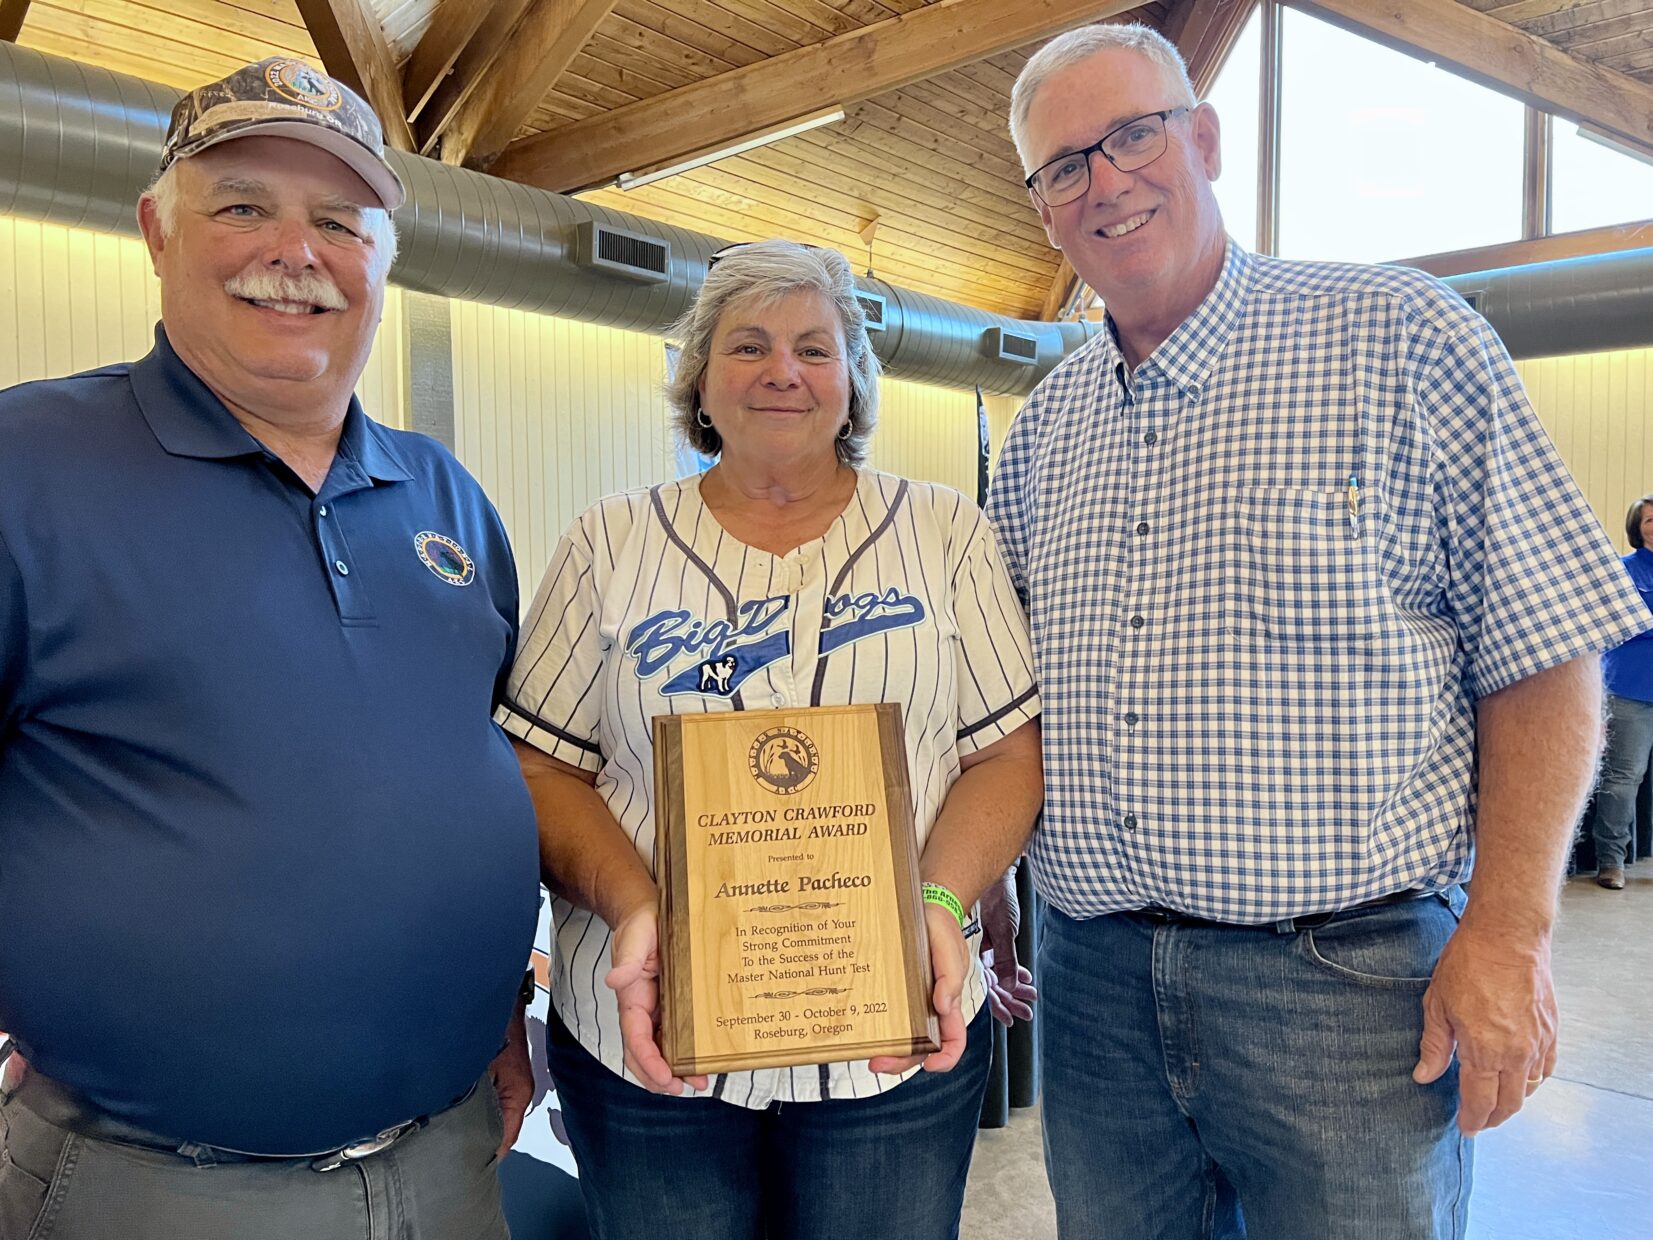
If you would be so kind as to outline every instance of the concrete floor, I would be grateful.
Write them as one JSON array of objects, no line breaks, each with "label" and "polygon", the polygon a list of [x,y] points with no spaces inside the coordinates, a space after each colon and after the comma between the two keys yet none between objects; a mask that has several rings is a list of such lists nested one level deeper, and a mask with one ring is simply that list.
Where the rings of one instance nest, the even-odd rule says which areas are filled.
[{"label": "concrete floor", "polygon": [[[1478,1139],[1468,1240],[1649,1240],[1653,1235],[1653,859],[1627,870],[1628,886],[1622,893],[1600,890],[1588,876],[1568,882],[1555,947],[1555,977],[1561,1011],[1561,1049],[1557,1073],[1512,1121]],[[1053,1207],[1044,1175],[1037,1110],[1015,1112],[1008,1128],[980,1132],[967,1190],[961,1240],[1050,1240],[1056,1236]]]}]

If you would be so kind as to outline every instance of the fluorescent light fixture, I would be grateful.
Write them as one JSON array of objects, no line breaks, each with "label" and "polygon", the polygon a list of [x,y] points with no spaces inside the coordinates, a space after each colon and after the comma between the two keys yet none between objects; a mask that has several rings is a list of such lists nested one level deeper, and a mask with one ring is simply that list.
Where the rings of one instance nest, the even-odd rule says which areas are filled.
[{"label": "fluorescent light fixture", "polygon": [[843,120],[846,114],[841,106],[756,132],[727,145],[690,154],[671,164],[641,171],[621,173],[615,182],[620,190],[631,190],[806,131]]},{"label": "fluorescent light fixture", "polygon": [[1593,125],[1581,124],[1577,130],[1580,136],[1616,152],[1649,165],[1653,165],[1653,149],[1630,138]]}]

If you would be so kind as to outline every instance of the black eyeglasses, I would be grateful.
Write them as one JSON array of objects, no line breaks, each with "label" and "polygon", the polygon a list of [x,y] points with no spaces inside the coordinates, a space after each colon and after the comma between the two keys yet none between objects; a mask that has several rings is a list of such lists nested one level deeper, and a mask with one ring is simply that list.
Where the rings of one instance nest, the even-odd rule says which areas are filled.
[{"label": "black eyeglasses", "polygon": [[[767,244],[772,242],[735,242],[722,247],[708,256],[707,263],[708,272],[722,260],[754,245]],[[814,251],[822,248],[805,243],[797,242],[782,238],[776,238],[771,241],[779,240],[807,251]]]},{"label": "black eyeglasses", "polygon": [[1121,172],[1135,171],[1157,160],[1167,148],[1166,121],[1189,111],[1189,107],[1177,107],[1145,114],[1127,121],[1109,132],[1091,146],[1061,155],[1046,163],[1025,179],[1024,183],[1049,207],[1065,205],[1086,193],[1091,185],[1090,157],[1098,151]]}]

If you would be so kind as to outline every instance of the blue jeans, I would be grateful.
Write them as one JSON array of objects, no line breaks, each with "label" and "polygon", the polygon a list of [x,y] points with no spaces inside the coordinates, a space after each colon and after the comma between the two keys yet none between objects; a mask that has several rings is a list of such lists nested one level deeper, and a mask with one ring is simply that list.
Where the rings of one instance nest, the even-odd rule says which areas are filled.
[{"label": "blue jeans", "polygon": [[880,1095],[859,1099],[773,1104],[766,1110],[750,1110],[709,1097],[686,1099],[655,1095],[620,1078],[587,1053],[552,1013],[549,1024],[549,1057],[595,1240],[853,1240],[884,1235],[909,1240],[954,1240],[991,1056],[991,1021],[985,1005],[970,1026],[968,1050],[951,1073],[920,1073]]},{"label": "blue jeans", "polygon": [[1463,1237],[1470,1189],[1471,1145],[1457,1133],[1457,1066],[1429,1087],[1411,1081],[1422,1029],[1421,999],[1441,949],[1457,924],[1463,896],[1457,892],[1346,913],[1311,929],[1180,926],[1126,913],[1079,921],[1047,909],[1038,963],[1042,1014],[1038,1025],[1047,1166],[1062,1240],[1195,1240],[1249,1236],[1261,1240],[1452,1240]]},{"label": "blue jeans", "polygon": [[1608,701],[1610,715],[1606,747],[1596,796],[1597,804],[1594,833],[1598,869],[1622,867],[1629,851],[1639,789],[1653,754],[1653,705],[1609,694]]}]

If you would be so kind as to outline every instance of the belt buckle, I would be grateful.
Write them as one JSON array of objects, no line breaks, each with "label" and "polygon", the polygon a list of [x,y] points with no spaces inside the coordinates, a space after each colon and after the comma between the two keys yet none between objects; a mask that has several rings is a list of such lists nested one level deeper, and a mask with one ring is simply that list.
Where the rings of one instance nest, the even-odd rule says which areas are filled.
[{"label": "belt buckle", "polygon": [[332,1153],[320,1156],[312,1162],[312,1170],[319,1172],[328,1172],[379,1153],[390,1147],[415,1127],[415,1121],[409,1121],[382,1131],[374,1138],[350,1144]]}]

